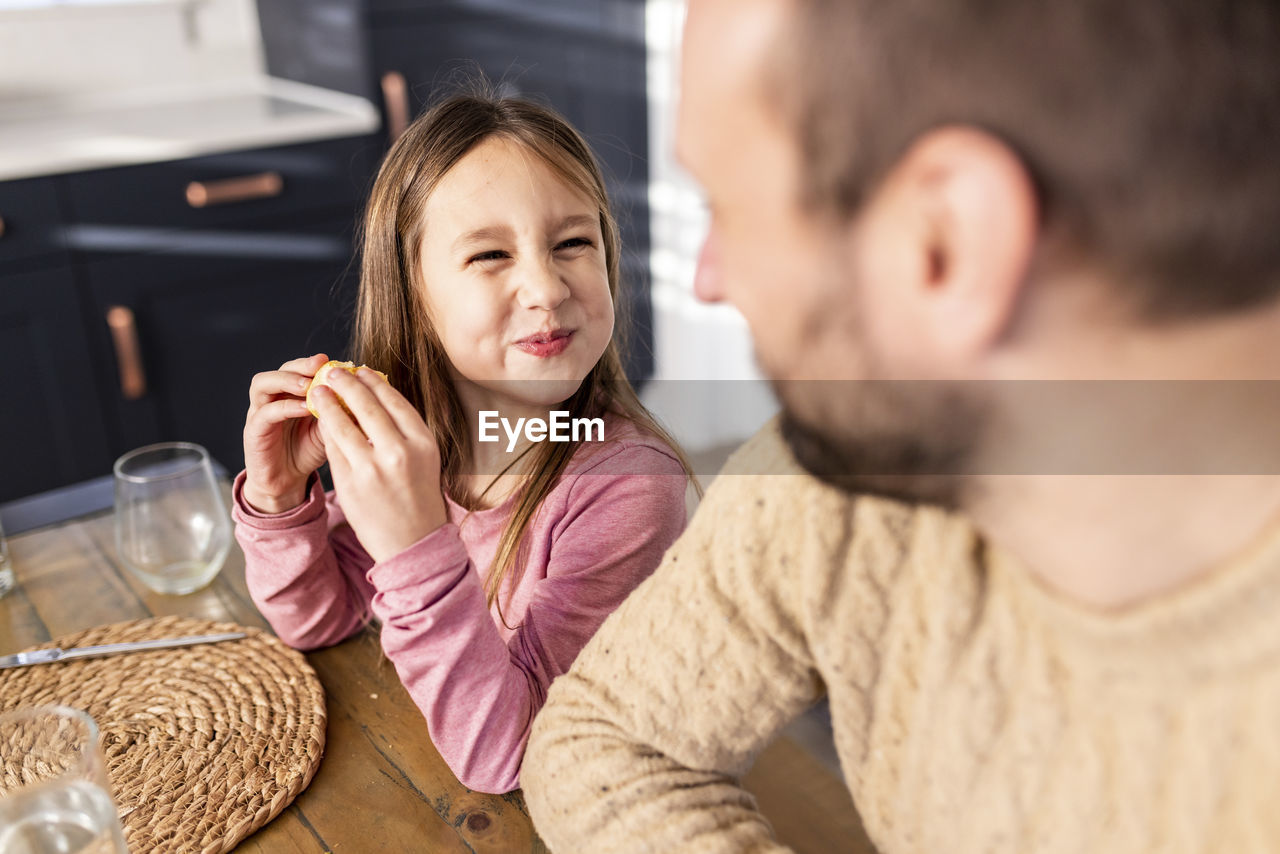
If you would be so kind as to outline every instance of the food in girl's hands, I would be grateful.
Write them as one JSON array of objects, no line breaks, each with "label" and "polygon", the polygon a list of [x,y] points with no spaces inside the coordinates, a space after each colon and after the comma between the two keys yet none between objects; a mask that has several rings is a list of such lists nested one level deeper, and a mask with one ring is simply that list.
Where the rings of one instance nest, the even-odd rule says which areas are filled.
[{"label": "food in girl's hands", "polygon": [[[313,390],[320,386],[330,386],[329,377],[333,370],[343,370],[354,375],[360,367],[369,367],[365,365],[356,366],[352,361],[343,361],[331,360],[323,365],[314,375],[306,391],[306,406],[313,416],[319,417],[319,413],[315,406],[313,398]],[[344,410],[348,415],[352,414],[341,397],[335,391],[335,397]],[[385,381],[389,380],[387,375],[380,371],[374,371]]]}]

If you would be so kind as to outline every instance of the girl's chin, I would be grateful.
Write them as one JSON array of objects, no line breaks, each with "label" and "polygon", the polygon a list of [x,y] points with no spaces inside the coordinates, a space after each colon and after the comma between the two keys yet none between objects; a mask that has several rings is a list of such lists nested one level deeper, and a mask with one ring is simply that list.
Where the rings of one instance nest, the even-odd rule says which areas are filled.
[{"label": "girl's chin", "polygon": [[565,401],[577,392],[585,378],[585,374],[577,377],[552,377],[542,376],[496,380],[484,383],[489,390],[524,405],[542,407],[552,407]]}]

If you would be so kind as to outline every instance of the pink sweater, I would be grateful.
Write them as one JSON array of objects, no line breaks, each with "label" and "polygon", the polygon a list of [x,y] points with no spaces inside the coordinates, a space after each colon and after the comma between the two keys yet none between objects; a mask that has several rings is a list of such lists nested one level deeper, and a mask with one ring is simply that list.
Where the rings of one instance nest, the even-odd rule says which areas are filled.
[{"label": "pink sweater", "polygon": [[396,556],[376,565],[355,537],[332,493],[326,495],[315,477],[306,502],[277,516],[257,513],[242,500],[243,472],[235,481],[233,513],[237,538],[245,554],[247,583],[255,603],[283,641],[304,650],[335,644],[363,628],[370,612],[380,619],[382,646],[427,722],[432,741],[460,781],[475,790],[497,794],[517,788],[526,739],[552,680],[565,672],[603,621],[654,568],[685,526],[686,475],[668,446],[638,431],[627,422],[609,419],[606,444],[583,445],[540,508],[526,534],[527,559],[519,582],[500,591],[507,627],[486,604],[481,573],[487,572],[513,501],[471,515],[447,497],[449,522]]}]

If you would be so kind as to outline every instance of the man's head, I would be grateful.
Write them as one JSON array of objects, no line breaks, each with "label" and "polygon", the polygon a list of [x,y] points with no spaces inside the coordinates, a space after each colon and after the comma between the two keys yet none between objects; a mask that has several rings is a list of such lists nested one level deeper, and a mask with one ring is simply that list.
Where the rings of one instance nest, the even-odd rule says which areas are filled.
[{"label": "man's head", "polygon": [[701,297],[733,301],[751,324],[761,365],[775,382],[787,414],[787,433],[802,463],[848,487],[953,502],[955,479],[924,476],[963,473],[981,449],[992,409],[981,380],[1107,376],[1151,370],[1128,359],[1127,333],[1189,326],[1273,304],[1280,285],[1280,42],[1280,8],[1268,0],[1075,0],[691,0],[685,42],[678,154],[707,191],[713,222],[696,286]]}]

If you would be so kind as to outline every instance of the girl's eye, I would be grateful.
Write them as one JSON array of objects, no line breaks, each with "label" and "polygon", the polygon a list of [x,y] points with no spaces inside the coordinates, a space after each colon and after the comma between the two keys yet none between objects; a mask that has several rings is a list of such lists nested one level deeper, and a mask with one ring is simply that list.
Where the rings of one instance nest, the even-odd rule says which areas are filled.
[{"label": "girl's eye", "polygon": [[473,256],[468,259],[468,264],[476,262],[484,262],[500,260],[507,257],[507,253],[502,250],[491,250],[489,251],[480,253]]},{"label": "girl's eye", "polygon": [[574,237],[561,242],[557,245],[556,249],[573,249],[592,246],[593,244],[590,239],[583,237]]}]

